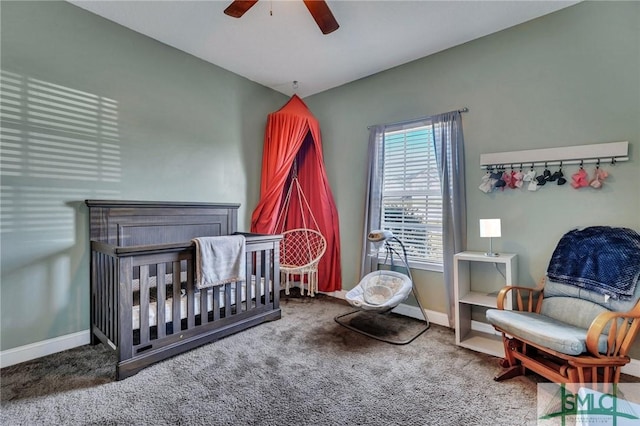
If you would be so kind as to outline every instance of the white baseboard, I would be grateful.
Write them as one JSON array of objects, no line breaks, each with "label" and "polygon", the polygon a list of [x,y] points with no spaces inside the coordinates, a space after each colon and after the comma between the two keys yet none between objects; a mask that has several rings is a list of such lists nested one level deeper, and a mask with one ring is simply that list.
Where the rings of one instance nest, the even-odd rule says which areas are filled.
[{"label": "white baseboard", "polygon": [[[396,313],[420,320],[423,320],[424,318],[421,314],[419,307],[409,305],[400,303],[396,308],[394,308],[392,312]],[[425,310],[426,315],[430,323],[436,324],[442,326],[449,327],[448,316],[444,313],[439,312],[430,310]]]},{"label": "white baseboard", "polygon": [[340,291],[328,292],[319,292],[319,293],[330,296],[336,298],[340,299],[345,300],[346,298],[347,291],[341,290]]},{"label": "white baseboard", "polygon": [[90,343],[90,337],[89,330],[86,330],[78,332],[30,344],[10,349],[0,352],[0,368],[3,368],[59,352],[70,349]]},{"label": "white baseboard", "polygon": [[640,360],[636,359],[631,359],[629,364],[625,365],[622,369],[622,373],[633,376],[638,377],[640,377]]}]

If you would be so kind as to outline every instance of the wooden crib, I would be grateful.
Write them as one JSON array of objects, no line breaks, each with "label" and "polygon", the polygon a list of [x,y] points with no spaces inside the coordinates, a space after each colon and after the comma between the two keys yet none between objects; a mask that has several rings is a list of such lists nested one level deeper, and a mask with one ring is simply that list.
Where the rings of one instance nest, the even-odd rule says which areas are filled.
[{"label": "wooden crib", "polygon": [[244,234],[246,241],[246,282],[236,282],[201,290],[195,287],[195,245],[190,239],[198,237],[236,234],[238,204],[230,204],[87,200],[90,216],[91,260],[91,344],[104,343],[117,351],[116,379],[120,380],[135,374],[148,365],[267,321],[279,319],[281,315],[279,304],[280,277],[279,268],[279,235]]}]

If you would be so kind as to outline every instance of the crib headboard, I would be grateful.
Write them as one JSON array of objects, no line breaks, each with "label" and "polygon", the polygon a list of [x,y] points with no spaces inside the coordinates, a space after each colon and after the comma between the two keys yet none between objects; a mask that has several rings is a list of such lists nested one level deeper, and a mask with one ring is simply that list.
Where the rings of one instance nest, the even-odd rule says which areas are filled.
[{"label": "crib headboard", "polygon": [[90,239],[96,241],[122,247],[156,244],[163,244],[187,242],[196,237],[228,235],[237,231],[237,215],[239,204],[184,202],[165,202],[106,200],[86,200],[90,215]]}]

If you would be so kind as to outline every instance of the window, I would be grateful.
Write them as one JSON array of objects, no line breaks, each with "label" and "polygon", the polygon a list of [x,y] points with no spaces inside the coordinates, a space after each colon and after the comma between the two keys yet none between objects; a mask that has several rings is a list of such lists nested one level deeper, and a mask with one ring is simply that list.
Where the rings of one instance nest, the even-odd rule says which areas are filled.
[{"label": "window", "polygon": [[437,126],[420,121],[411,125],[405,125],[401,129],[385,130],[381,143],[383,169],[382,178],[381,227],[391,231],[404,244],[410,265],[417,268],[442,271],[443,258],[442,201],[441,185],[437,166],[434,139],[434,133],[439,131]]}]

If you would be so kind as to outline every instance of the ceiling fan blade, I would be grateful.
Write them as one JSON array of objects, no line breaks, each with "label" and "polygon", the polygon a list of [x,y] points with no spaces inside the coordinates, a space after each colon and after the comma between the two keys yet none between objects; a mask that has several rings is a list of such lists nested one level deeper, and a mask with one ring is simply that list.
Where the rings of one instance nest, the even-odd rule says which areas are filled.
[{"label": "ceiling fan blade", "polygon": [[235,18],[239,18],[253,6],[257,3],[258,0],[234,0],[224,11],[224,13]]},{"label": "ceiling fan blade", "polygon": [[328,6],[324,0],[304,0],[304,3],[324,35],[328,34],[338,29],[339,25]]}]

